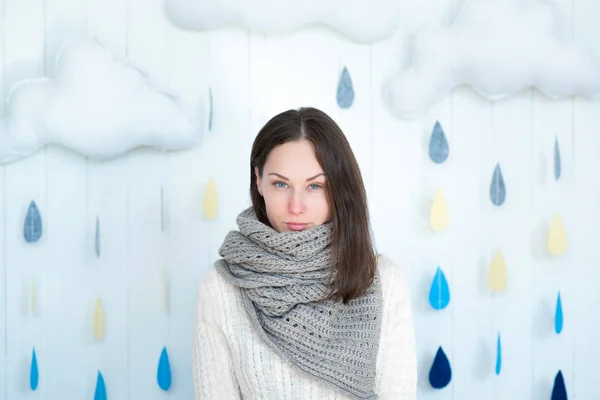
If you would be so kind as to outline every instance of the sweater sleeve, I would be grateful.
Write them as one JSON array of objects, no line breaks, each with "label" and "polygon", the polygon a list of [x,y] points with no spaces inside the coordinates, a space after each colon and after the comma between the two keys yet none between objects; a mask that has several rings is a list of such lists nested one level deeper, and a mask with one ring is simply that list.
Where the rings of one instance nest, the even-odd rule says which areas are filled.
[{"label": "sweater sleeve", "polygon": [[240,389],[236,379],[229,346],[222,328],[219,324],[216,314],[223,310],[219,305],[219,295],[215,280],[214,271],[211,270],[205,278],[199,284],[197,297],[194,327],[193,349],[194,387],[196,400],[217,399],[241,399]]},{"label": "sweater sleeve", "polygon": [[415,400],[417,395],[417,367],[416,346],[409,287],[400,269],[388,260],[387,271],[383,284],[385,303],[383,314],[381,361],[378,386],[379,397],[383,400]]}]

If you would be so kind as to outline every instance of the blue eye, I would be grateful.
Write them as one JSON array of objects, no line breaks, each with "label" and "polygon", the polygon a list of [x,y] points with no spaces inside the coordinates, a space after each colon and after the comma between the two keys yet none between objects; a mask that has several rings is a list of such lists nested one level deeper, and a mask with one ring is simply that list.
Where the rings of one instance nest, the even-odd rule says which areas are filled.
[{"label": "blue eye", "polygon": [[315,188],[313,189],[318,189],[322,187],[318,184],[313,184],[310,186]]},{"label": "blue eye", "polygon": [[277,181],[273,183],[276,186],[281,188],[285,188],[285,186],[287,186],[284,182],[280,181]]}]

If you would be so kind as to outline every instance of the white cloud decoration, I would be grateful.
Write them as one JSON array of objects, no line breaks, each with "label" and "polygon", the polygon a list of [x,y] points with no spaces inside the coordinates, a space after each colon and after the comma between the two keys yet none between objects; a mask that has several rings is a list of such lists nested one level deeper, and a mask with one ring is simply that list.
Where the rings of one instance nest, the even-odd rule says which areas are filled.
[{"label": "white cloud decoration", "polygon": [[401,6],[407,0],[306,0],[302,1],[294,0],[166,0],[166,13],[175,24],[186,29],[203,30],[211,30],[226,25],[237,25],[266,34],[284,33],[313,24],[323,24],[352,40],[362,43],[371,43],[391,36],[397,28],[403,10]]},{"label": "white cloud decoration", "polygon": [[9,95],[7,112],[0,125],[0,162],[6,163],[25,157],[50,144],[63,146],[93,159],[105,159],[117,157],[138,147],[148,147],[166,151],[173,150],[182,150],[196,146],[205,130],[206,112],[204,103],[200,105],[201,110],[186,113],[175,98],[152,87],[144,73],[134,65],[117,62],[99,41],[87,37],[70,41],[59,52],[53,76],[23,81],[17,84]]},{"label": "white cloud decoration", "polygon": [[553,100],[572,95],[596,96],[600,91],[600,63],[596,56],[583,44],[573,41],[561,34],[560,9],[551,3],[537,2],[528,6],[519,6],[516,1],[467,1],[455,20],[448,26],[439,26],[422,29],[414,38],[409,67],[385,82],[383,93],[384,99],[394,114],[403,118],[414,118],[424,115],[431,106],[449,93],[454,87],[464,84],[470,85],[474,90],[487,99],[498,100],[513,95],[526,88],[534,87]]}]

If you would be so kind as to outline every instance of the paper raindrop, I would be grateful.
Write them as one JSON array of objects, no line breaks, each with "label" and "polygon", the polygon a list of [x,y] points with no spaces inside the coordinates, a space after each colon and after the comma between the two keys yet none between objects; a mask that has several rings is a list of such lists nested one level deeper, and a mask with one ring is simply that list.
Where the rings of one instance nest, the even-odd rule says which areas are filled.
[{"label": "paper raindrop", "polygon": [[557,299],[555,311],[555,333],[560,334],[562,330],[563,326],[563,314],[561,296],[559,290],[557,297]]},{"label": "paper raindrop", "polygon": [[98,371],[97,379],[94,397],[94,400],[105,400],[107,399],[105,382],[104,381],[103,377],[100,371]]},{"label": "paper raindrop", "polygon": [[555,378],[551,396],[551,400],[567,400],[567,394],[563,376],[561,371],[559,370]]},{"label": "paper raindrop", "polygon": [[448,385],[451,380],[452,374],[451,367],[448,359],[441,346],[438,349],[431,368],[429,374],[429,380],[432,387],[436,389],[441,389]]},{"label": "paper raindrop", "polygon": [[505,200],[506,196],[506,189],[504,180],[499,163],[495,167],[494,171],[491,185],[490,186],[490,196],[491,200],[494,205],[499,206],[503,204]]},{"label": "paper raindrop", "polygon": [[564,254],[567,248],[567,238],[565,230],[560,217],[558,214],[555,214],[551,223],[548,235],[547,242],[547,247],[549,251],[552,255],[560,255]]},{"label": "paper raindrop", "polygon": [[559,139],[555,138],[554,159],[554,172],[555,180],[559,180],[561,176],[562,168],[561,163],[561,159],[559,147],[558,140]]},{"label": "paper raindrop", "polygon": [[489,270],[488,279],[489,288],[493,291],[501,291],[506,289],[507,285],[507,271],[505,261],[503,256],[500,251],[496,251],[491,261]]},{"label": "paper raindrop", "polygon": [[157,375],[157,381],[159,386],[162,390],[166,391],[170,388],[172,379],[171,370],[169,359],[166,347],[164,347],[161,353],[158,366]]},{"label": "paper raindrop", "polygon": [[35,201],[31,201],[29,206],[24,225],[24,237],[27,243],[33,243],[38,241],[42,235],[42,223],[40,214],[37,206]]},{"label": "paper raindrop", "polygon": [[499,375],[501,371],[502,362],[502,358],[501,345],[500,333],[498,333],[497,342],[497,352],[495,370],[496,375]]},{"label": "paper raindrop", "polygon": [[429,294],[429,300],[430,304],[434,309],[439,310],[444,309],[448,304],[450,300],[450,296],[448,284],[444,274],[440,267],[438,266],[433,280],[431,286]]},{"label": "paper raindrop", "polygon": [[207,186],[204,199],[204,214],[207,219],[212,220],[216,218],[218,209],[218,198],[216,185],[213,179],[211,178],[208,183]]},{"label": "paper raindrop", "polygon": [[337,91],[337,102],[340,107],[346,109],[350,107],[353,103],[355,95],[352,80],[347,67],[344,67],[338,84]]},{"label": "paper raindrop", "polygon": [[100,256],[100,226],[99,219],[100,218],[96,217],[96,221],[95,240],[95,253],[97,258],[101,257]]},{"label": "paper raindrop", "polygon": [[35,391],[37,389],[39,381],[39,374],[37,358],[35,347],[32,352],[32,356],[30,370],[30,386],[31,390]]},{"label": "paper raindrop", "polygon": [[104,337],[105,329],[105,317],[102,302],[99,296],[96,301],[94,313],[93,328],[94,340],[100,340]]},{"label": "paper raindrop", "polygon": [[430,212],[430,226],[432,230],[437,231],[441,231],[445,229],[449,223],[449,214],[447,206],[444,197],[443,192],[440,188],[436,193],[434,198]]},{"label": "paper raindrop", "polygon": [[429,154],[432,161],[439,164],[444,162],[448,158],[449,152],[449,147],[448,142],[442,127],[438,120],[436,121],[432,132],[429,144]]}]

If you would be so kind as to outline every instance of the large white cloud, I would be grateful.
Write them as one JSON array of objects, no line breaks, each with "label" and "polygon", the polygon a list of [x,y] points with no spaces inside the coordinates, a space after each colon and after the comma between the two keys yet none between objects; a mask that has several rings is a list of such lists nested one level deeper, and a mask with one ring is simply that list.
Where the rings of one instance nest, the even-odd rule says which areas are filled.
[{"label": "large white cloud", "polygon": [[313,24],[323,24],[352,40],[361,43],[372,43],[392,36],[398,28],[402,30],[411,30],[427,22],[444,19],[453,0],[353,0],[171,0],[166,0],[166,13],[175,24],[186,29],[211,30],[226,25],[236,25],[267,34],[286,33]]},{"label": "large white cloud", "polygon": [[600,90],[600,64],[597,58],[583,45],[566,38],[560,24],[560,9],[550,3],[540,2],[526,7],[518,5],[516,1],[476,1],[466,3],[454,22],[448,27],[439,26],[423,30],[414,36],[410,67],[387,81],[384,88],[384,97],[393,112],[400,117],[411,118],[422,115],[437,101],[448,94],[451,89],[462,84],[469,85],[482,96],[492,100],[500,99],[514,94],[528,87],[534,87],[552,99],[556,99],[571,95],[595,96]]},{"label": "large white cloud", "polygon": [[10,162],[29,155],[49,144],[61,145],[94,159],[114,158],[138,147],[149,147],[161,150],[183,150],[198,144],[205,129],[206,112],[202,110],[184,110],[173,97],[152,87],[145,74],[131,64],[119,63],[111,56],[110,52],[95,39],[84,38],[75,40],[64,46],[58,56],[53,76],[24,81],[16,85],[9,95],[7,112],[0,126],[0,162]]}]

